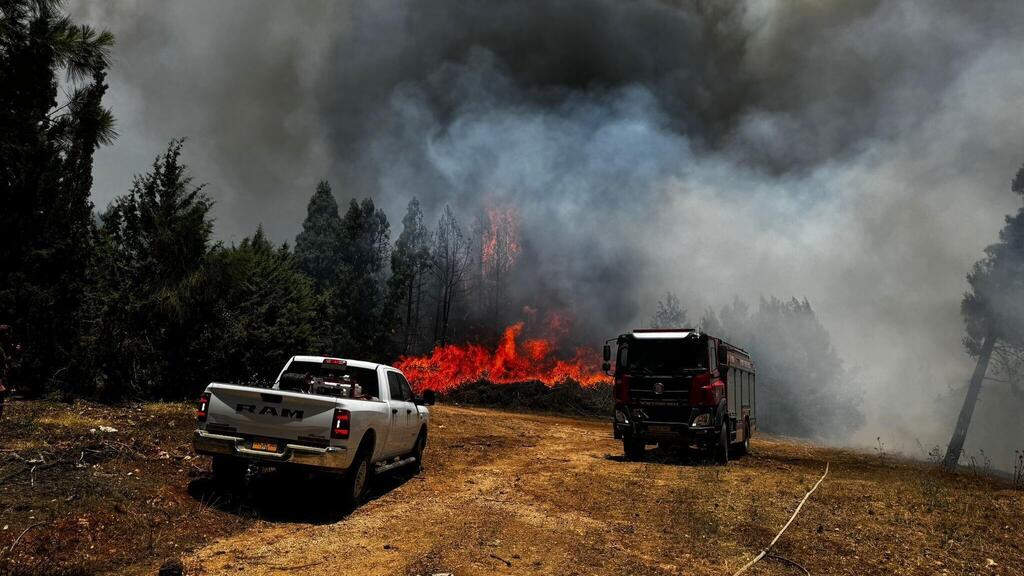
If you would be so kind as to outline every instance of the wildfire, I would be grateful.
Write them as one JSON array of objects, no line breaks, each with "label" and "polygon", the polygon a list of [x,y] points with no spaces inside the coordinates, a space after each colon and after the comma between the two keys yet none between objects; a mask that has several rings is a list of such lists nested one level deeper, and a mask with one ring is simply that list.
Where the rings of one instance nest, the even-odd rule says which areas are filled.
[{"label": "wildfire", "polygon": [[491,208],[487,209],[487,227],[483,233],[481,245],[481,256],[484,268],[499,276],[504,272],[512,268],[521,250],[519,242],[519,215],[513,208]]},{"label": "wildfire", "polygon": [[592,386],[608,378],[599,370],[601,359],[595,350],[588,348],[577,348],[572,359],[557,359],[555,342],[547,338],[524,339],[521,344],[517,342],[525,325],[520,322],[506,328],[496,349],[491,351],[477,344],[451,345],[435,348],[429,356],[403,357],[395,364],[408,378],[416,391],[431,389],[441,392],[449,391],[463,384],[484,380],[499,384],[538,381],[550,386],[572,380],[584,386]]}]

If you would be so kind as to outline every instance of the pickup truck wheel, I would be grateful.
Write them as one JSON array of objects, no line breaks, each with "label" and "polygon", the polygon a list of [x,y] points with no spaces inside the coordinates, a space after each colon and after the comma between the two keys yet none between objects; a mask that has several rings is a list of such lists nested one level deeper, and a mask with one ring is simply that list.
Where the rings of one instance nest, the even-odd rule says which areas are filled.
[{"label": "pickup truck wheel", "polygon": [[643,440],[635,438],[630,435],[626,435],[623,439],[623,444],[625,459],[631,461],[639,461],[643,460],[645,452],[645,444]]},{"label": "pickup truck wheel", "polygon": [[421,432],[418,437],[414,446],[413,450],[410,455],[416,459],[414,463],[409,467],[415,475],[422,470],[422,461],[425,448],[426,438],[425,432]]},{"label": "pickup truck wheel", "polygon": [[729,459],[729,446],[730,448],[729,437],[728,422],[723,418],[717,443],[713,447],[714,459],[717,464],[724,465],[728,463]]},{"label": "pickup truck wheel", "polygon": [[361,450],[356,456],[351,466],[345,473],[343,479],[343,488],[342,492],[344,499],[342,505],[346,510],[350,510],[358,506],[362,501],[366,494],[371,474],[369,458],[367,454]]},{"label": "pickup truck wheel", "polygon": [[247,468],[247,462],[238,458],[227,456],[215,456],[212,458],[211,469],[215,481],[225,487],[236,487],[241,485],[244,481]]}]

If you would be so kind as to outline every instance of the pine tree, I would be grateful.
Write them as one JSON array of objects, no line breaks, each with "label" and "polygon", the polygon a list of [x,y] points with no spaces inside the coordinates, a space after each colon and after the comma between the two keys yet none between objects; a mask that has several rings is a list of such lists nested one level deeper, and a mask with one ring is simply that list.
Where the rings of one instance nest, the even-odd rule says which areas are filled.
[{"label": "pine tree", "polygon": [[224,381],[261,384],[271,381],[285,361],[292,355],[320,353],[319,338],[315,329],[315,315],[319,307],[311,279],[298,270],[296,259],[287,246],[276,247],[268,240],[260,226],[253,236],[245,239],[236,247],[216,249],[211,256],[214,289],[217,295],[218,312],[209,322],[209,349],[212,353],[210,378]]},{"label": "pine tree", "polygon": [[401,325],[400,352],[406,354],[419,352],[421,309],[425,274],[430,264],[430,232],[423,223],[423,217],[419,201],[414,197],[408,205],[406,214],[403,218],[403,230],[398,239],[391,255],[391,276],[388,282],[389,295],[386,315]]},{"label": "pine tree", "polygon": [[151,172],[136,178],[129,194],[119,197],[103,216],[99,234],[101,250],[92,267],[95,284],[90,293],[88,341],[98,381],[97,392],[106,397],[181,397],[206,377],[209,366],[199,361],[205,354],[201,335],[215,314],[217,295],[210,290],[206,267],[212,233],[211,202],[199,186],[194,186],[185,166],[180,161],[182,141],[172,141],[166,152],[155,160]]},{"label": "pine tree", "polygon": [[[77,25],[59,12],[59,2],[39,0],[10,0],[0,5],[0,234],[0,323],[11,323],[25,347],[20,386],[24,392],[41,391],[47,384],[58,388],[65,379],[78,344],[86,271],[93,245],[90,195],[93,154],[99,145],[111,142],[114,136],[112,114],[100,104],[106,89],[104,77],[113,40],[112,34]],[[58,106],[58,77],[62,72],[66,77],[67,101]]]},{"label": "pine tree", "polygon": [[687,321],[687,310],[681,307],[678,297],[670,291],[666,293],[666,300],[657,302],[657,309],[655,313],[649,320],[649,326],[652,328],[683,328]]},{"label": "pine tree", "polygon": [[[999,234],[999,242],[985,248],[986,257],[976,263],[967,278],[971,289],[964,297],[961,307],[966,326],[965,347],[977,361],[945,458],[945,467],[951,470],[957,467],[980,390],[994,352],[999,351],[1002,355],[1019,358],[1024,352],[1024,206],[1014,215],[1007,216],[1004,227]],[[1024,197],[1024,166],[1011,182],[1011,191]]]},{"label": "pine tree", "polygon": [[328,182],[322,180],[318,185],[308,204],[306,217],[302,225],[303,229],[296,238],[295,255],[300,269],[312,278],[318,290],[325,290],[335,281],[343,260],[342,245],[342,224],[338,206]]}]

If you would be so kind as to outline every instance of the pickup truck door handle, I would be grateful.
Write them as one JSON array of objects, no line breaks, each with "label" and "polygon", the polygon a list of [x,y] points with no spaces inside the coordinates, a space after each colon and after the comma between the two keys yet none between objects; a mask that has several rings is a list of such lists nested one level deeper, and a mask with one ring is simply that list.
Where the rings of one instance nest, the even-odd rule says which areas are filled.
[{"label": "pickup truck door handle", "polygon": [[391,414],[396,414],[398,413],[398,409],[396,408],[392,408],[391,412],[393,413]]}]

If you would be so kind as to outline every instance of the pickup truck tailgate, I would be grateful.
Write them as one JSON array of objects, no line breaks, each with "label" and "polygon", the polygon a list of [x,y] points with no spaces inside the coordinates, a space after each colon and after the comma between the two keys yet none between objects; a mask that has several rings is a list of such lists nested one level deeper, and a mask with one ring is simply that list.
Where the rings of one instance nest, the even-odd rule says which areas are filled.
[{"label": "pickup truck tailgate", "polygon": [[338,404],[336,398],[294,392],[215,383],[208,386],[207,391],[211,394],[206,425],[207,429],[216,429],[224,426],[231,427],[236,434],[298,441],[329,440],[334,411]]}]

